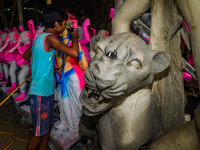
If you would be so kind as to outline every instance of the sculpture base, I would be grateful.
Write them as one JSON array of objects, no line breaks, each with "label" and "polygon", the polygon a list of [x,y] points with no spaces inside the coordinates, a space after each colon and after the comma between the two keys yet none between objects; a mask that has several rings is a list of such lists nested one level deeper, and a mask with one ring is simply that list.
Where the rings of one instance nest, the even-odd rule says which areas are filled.
[{"label": "sculpture base", "polygon": [[32,124],[31,114],[30,109],[30,105],[24,105],[20,107],[21,117],[21,121],[24,122],[31,124]]},{"label": "sculpture base", "polygon": [[68,150],[72,148],[74,146],[79,144],[80,145],[79,148],[80,150],[85,148],[83,144],[77,143],[79,142],[81,138],[80,139],[80,135],[79,133],[75,134],[70,133],[68,130],[62,131],[64,130],[58,130],[53,127],[51,131],[50,139],[48,145],[49,146],[51,150]]},{"label": "sculpture base", "polygon": [[[6,90],[10,88],[11,87],[1,86],[1,90],[3,91],[3,99],[5,99],[10,95],[4,91],[6,91]],[[9,102],[7,103],[11,102],[12,98],[11,100],[11,96],[6,102]]]},{"label": "sculpture base", "polygon": [[[3,100],[7,98],[8,96],[9,95],[5,93],[5,90],[9,88],[10,87],[5,88],[7,87],[1,86],[1,88],[0,88],[3,94],[3,96],[2,94]],[[6,104],[11,103],[12,100],[11,97],[4,103],[8,103]]]},{"label": "sculpture base", "polygon": [[[29,95],[27,90],[26,94],[26,98],[23,100],[15,102],[17,101],[14,101],[18,114],[19,113],[20,115],[21,111],[20,113],[20,108],[24,103],[25,105],[25,102],[29,99]],[[1,90],[4,92],[5,96],[6,99],[7,95],[8,97],[10,93],[6,93],[5,91],[11,87],[1,86]],[[20,94],[16,91],[13,95],[12,93],[12,97],[14,98],[19,96]]]},{"label": "sculpture base", "polygon": [[4,79],[0,79],[0,84],[1,87],[7,86],[5,85],[7,84],[3,85],[1,83],[5,82],[5,80]]},{"label": "sculpture base", "polygon": [[1,79],[0,80],[0,86],[1,84],[2,83],[6,81],[2,79]]},{"label": "sculpture base", "polygon": [[[16,101],[14,100],[15,105],[17,110],[20,115],[21,112],[20,108],[23,104],[27,103],[26,102],[29,98],[29,94],[30,93],[26,92],[26,98],[22,100],[18,101]],[[15,93],[11,96],[14,98],[19,96],[21,94],[17,93]]]},{"label": "sculpture base", "polygon": [[8,95],[10,94],[8,93],[4,92],[11,87],[6,87],[5,85],[1,85],[1,87],[2,91]]}]

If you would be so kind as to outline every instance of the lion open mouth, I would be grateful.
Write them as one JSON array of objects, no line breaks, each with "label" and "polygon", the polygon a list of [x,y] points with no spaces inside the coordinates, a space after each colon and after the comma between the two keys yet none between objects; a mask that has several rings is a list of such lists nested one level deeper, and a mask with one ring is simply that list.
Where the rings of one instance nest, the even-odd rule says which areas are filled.
[{"label": "lion open mouth", "polygon": [[97,91],[94,91],[90,89],[85,86],[82,91],[80,96],[80,100],[84,107],[83,106],[83,111],[86,115],[91,116],[93,116],[99,114],[109,108],[112,104],[106,99],[105,99],[101,96],[101,92]]}]

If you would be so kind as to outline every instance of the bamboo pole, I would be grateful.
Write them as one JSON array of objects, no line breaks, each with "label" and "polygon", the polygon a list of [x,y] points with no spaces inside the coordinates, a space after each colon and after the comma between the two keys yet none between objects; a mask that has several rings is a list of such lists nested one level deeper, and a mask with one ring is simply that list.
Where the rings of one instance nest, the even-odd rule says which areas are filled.
[{"label": "bamboo pole", "polygon": [[18,11],[19,25],[19,26],[23,26],[24,27],[23,19],[23,15],[22,10],[21,0],[17,0]]},{"label": "bamboo pole", "polygon": [[39,25],[38,20],[38,13],[37,4],[37,0],[35,0],[35,9],[36,21],[36,25],[38,26]]},{"label": "bamboo pole", "polygon": [[52,4],[52,0],[46,0],[46,5]]},{"label": "bamboo pole", "polygon": [[14,17],[15,11],[17,0],[15,0],[15,3],[14,4],[12,16],[10,24],[10,28],[12,28],[12,24]]},{"label": "bamboo pole", "polygon": [[7,31],[8,28],[7,21],[5,12],[4,8],[4,4],[3,0],[1,0],[1,5],[2,13],[2,17],[4,21],[4,26]]}]

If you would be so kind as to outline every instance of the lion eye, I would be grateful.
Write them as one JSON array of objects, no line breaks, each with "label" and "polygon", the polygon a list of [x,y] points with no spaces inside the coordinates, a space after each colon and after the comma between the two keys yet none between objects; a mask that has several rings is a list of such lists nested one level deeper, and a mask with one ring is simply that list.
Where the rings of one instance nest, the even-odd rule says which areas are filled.
[{"label": "lion eye", "polygon": [[141,65],[140,64],[137,60],[131,60],[133,61],[129,61],[127,64],[128,69],[131,73],[132,72],[136,69],[140,69]]},{"label": "lion eye", "polygon": [[117,59],[117,51],[115,49],[114,52],[111,51],[106,54],[107,57],[111,59]]}]

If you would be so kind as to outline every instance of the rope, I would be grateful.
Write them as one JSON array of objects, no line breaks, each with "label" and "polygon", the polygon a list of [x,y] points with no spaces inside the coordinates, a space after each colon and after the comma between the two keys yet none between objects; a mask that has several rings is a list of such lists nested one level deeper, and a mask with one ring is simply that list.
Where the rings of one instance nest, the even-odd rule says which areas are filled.
[{"label": "rope", "polygon": [[[0,121],[0,123],[3,123],[8,125],[8,127],[9,125],[11,129],[11,133],[7,132],[0,132],[0,134],[5,134],[10,135],[14,138],[13,139],[11,142],[4,150],[8,149],[13,143],[15,140],[16,139],[23,142],[27,142],[28,144],[28,141],[21,139],[15,136],[13,130],[12,126],[8,123],[6,122]],[[13,93],[15,93],[15,91],[19,89],[31,76],[30,76],[24,80],[10,95],[5,99],[0,103],[0,107],[7,99],[8,101],[8,97],[9,99],[11,95],[12,96]]]},{"label": "rope", "polygon": [[20,141],[28,143],[28,141],[24,140],[19,138],[14,135],[13,128],[10,124],[6,122],[0,121],[0,123],[4,124],[8,124],[6,125],[10,126],[11,130],[11,133],[7,132],[0,132],[0,134],[7,134],[12,136],[13,138],[13,139],[9,145],[5,148],[3,149],[6,150],[12,145],[15,140],[16,139]]}]

